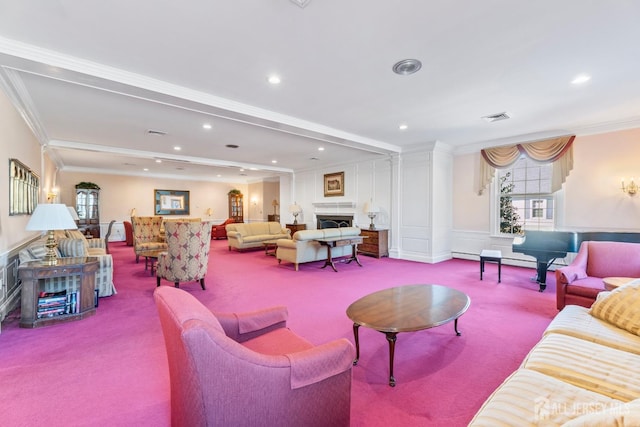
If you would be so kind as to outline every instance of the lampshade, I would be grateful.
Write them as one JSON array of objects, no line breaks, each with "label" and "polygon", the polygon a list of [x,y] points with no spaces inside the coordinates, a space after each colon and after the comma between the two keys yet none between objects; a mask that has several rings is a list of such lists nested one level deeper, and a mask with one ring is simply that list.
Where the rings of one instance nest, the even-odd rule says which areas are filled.
[{"label": "lampshade", "polygon": [[289,212],[293,214],[299,214],[302,210],[300,206],[296,204],[293,204],[289,206]]},{"label": "lampshade", "polygon": [[77,229],[77,226],[67,206],[63,204],[38,204],[33,213],[26,227],[26,231],[41,231],[54,230]]},{"label": "lampshade", "polygon": [[47,238],[45,246],[48,249],[42,262],[48,265],[56,265],[58,261],[55,249],[57,244],[54,238],[54,230],[77,229],[77,226],[70,212],[70,208],[63,204],[38,204],[35,209],[26,227],[27,231],[47,231]]},{"label": "lampshade", "polygon": [[364,206],[363,207],[363,212],[366,213],[378,213],[380,212],[380,208],[376,205],[375,205],[371,202],[365,202]]},{"label": "lampshade", "polygon": [[71,215],[73,220],[76,221],[80,220],[79,219],[79,217],[75,209],[76,208],[70,207],[72,206],[67,206],[68,210]]}]

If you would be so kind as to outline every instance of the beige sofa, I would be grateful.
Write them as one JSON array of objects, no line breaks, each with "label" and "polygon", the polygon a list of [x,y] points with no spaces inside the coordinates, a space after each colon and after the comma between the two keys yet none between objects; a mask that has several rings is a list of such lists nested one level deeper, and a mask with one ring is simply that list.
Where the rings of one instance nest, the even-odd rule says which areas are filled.
[{"label": "beige sofa", "polygon": [[541,341],[534,347],[518,369],[490,396],[472,420],[469,426],[607,426],[611,425],[628,426],[640,426],[640,321],[637,314],[640,310],[640,280],[636,280],[611,292],[602,292],[590,309],[575,305],[568,305],[555,317],[546,330]]},{"label": "beige sofa", "polygon": [[278,239],[290,239],[290,230],[282,227],[280,223],[276,222],[256,222],[254,223],[232,223],[226,225],[227,237],[229,251],[233,248],[240,250],[250,248],[262,247],[264,242],[275,241]]},{"label": "beige sofa", "polygon": [[[95,289],[99,291],[99,297],[111,296],[117,292],[113,282],[113,263],[112,256],[106,253],[106,244],[104,239],[87,239],[79,232],[74,229],[65,231],[57,231],[55,237],[57,244],[56,250],[59,257],[80,257],[89,256],[98,258],[99,266],[95,274]],[[20,263],[43,259],[46,253],[46,236],[39,239],[20,251],[19,256]],[[49,278],[44,280],[44,292],[56,292],[72,288],[77,285],[69,281],[75,281],[75,277],[63,278]]]},{"label": "beige sofa", "polygon": [[[327,259],[327,247],[319,244],[315,239],[329,238],[334,237],[347,237],[360,235],[360,228],[354,227],[344,227],[342,228],[332,228],[309,230],[302,230],[298,231],[294,234],[292,239],[282,239],[277,241],[276,257],[280,264],[282,260],[294,263],[297,272],[299,264]],[[352,254],[352,245],[346,245],[337,247],[332,249],[332,257],[335,258]]]}]

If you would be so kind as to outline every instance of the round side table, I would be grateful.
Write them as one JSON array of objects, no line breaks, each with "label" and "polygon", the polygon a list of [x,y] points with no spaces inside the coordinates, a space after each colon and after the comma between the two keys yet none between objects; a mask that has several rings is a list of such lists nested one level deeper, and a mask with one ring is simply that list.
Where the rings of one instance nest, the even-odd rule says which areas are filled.
[{"label": "round side table", "polygon": [[603,278],[604,286],[605,290],[610,291],[614,290],[618,287],[623,285],[631,281],[636,279],[637,278],[625,277],[605,277],[607,278]]}]

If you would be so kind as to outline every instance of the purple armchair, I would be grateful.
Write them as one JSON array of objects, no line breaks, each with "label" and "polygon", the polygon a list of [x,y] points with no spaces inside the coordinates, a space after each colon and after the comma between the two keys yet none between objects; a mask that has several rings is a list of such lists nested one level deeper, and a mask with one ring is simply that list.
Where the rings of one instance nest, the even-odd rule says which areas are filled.
[{"label": "purple armchair", "polygon": [[348,426],[350,421],[351,368],[355,354],[353,345],[343,338],[316,347],[286,328],[287,308],[279,307],[243,314],[214,314],[190,294],[180,289],[169,287],[158,287],[153,294],[158,308],[168,356],[171,392],[171,426],[231,425],[236,426],[263,425],[294,426]]},{"label": "purple armchair", "polygon": [[567,305],[578,305],[589,308],[595,300],[599,292],[605,291],[602,278],[620,276],[625,277],[640,278],[640,244],[620,242],[596,241],[584,241],[581,245],[577,256],[569,266],[560,268],[555,271],[556,279],[557,305],[559,311]]}]

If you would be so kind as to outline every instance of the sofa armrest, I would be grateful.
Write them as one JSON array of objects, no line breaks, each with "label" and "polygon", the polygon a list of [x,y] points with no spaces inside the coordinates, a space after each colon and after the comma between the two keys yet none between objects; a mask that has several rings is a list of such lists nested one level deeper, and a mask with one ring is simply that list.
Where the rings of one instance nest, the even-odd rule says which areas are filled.
[{"label": "sofa armrest", "polygon": [[273,330],[285,327],[288,316],[287,308],[283,306],[275,306],[277,307],[268,308],[256,311],[243,313],[214,313],[228,337],[238,342],[243,342],[264,334]]},{"label": "sofa armrest", "polygon": [[578,279],[583,279],[587,277],[586,271],[582,267],[570,265],[570,266],[563,267],[557,270],[556,277],[558,282],[566,284],[569,284],[573,282]]},{"label": "sofa armrest", "polygon": [[296,241],[289,239],[278,239],[276,243],[278,248],[282,247],[285,248],[296,249],[297,245]]},{"label": "sofa armrest", "polygon": [[294,353],[286,354],[290,361],[291,365],[291,389],[296,389],[310,385],[347,371],[352,368],[355,355],[355,351],[353,345],[346,338],[343,338],[306,350]]},{"label": "sofa armrest", "polygon": [[240,232],[233,230],[231,230],[227,229],[227,237],[235,238],[236,239],[240,239],[242,236]]}]

